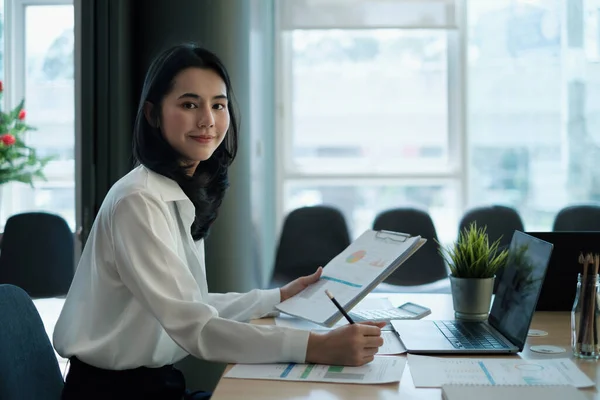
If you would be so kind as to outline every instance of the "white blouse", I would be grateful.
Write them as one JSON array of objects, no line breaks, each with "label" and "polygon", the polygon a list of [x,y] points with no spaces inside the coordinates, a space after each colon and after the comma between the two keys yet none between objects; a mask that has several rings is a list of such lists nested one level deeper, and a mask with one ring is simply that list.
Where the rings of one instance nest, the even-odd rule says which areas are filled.
[{"label": "white blouse", "polygon": [[107,194],[94,223],[53,335],[54,348],[63,357],[77,356],[80,360],[96,367],[117,370],[141,367],[157,367],[177,362],[189,354],[205,360],[242,363],[305,362],[309,332],[276,326],[253,325],[243,322],[272,312],[280,299],[279,289],[251,291],[245,294],[234,293],[216,294],[208,292],[205,267],[203,241],[194,242],[189,229],[195,216],[194,206],[175,181],[140,166],[118,181]]}]

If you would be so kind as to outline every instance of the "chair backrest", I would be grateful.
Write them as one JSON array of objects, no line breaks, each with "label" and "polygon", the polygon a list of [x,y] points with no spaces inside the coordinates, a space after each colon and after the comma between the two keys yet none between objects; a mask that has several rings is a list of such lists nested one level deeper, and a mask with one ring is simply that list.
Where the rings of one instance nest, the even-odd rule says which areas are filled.
[{"label": "chair backrest", "polygon": [[408,286],[421,285],[437,281],[448,276],[445,264],[438,251],[437,234],[433,221],[427,212],[416,208],[409,207],[387,210],[377,215],[373,224],[373,230],[385,230],[408,233],[412,235],[419,235],[428,240],[423,246],[386,279],[385,283]]},{"label": "chair backrest", "polygon": [[12,285],[0,285],[0,360],[0,399],[10,400],[25,399],[39,399],[56,400],[60,399],[63,386],[63,381],[57,359],[39,314],[31,299],[25,291]]},{"label": "chair backrest", "polygon": [[328,206],[313,206],[300,208],[292,211],[285,218],[276,253],[273,279],[279,281],[288,281],[304,275],[314,273],[319,266],[324,266],[347,247],[351,243],[345,218],[338,209]]},{"label": "chair backrest", "polygon": [[67,294],[74,275],[74,235],[65,220],[57,215],[41,212],[30,212],[11,216],[7,221],[2,238],[0,257],[0,284],[10,284],[21,287],[33,297],[50,297]]},{"label": "chair backrest", "polygon": [[[485,227],[490,244],[500,239],[499,246],[500,251],[509,248],[515,230],[524,231],[524,225],[519,214],[514,208],[498,205],[492,205],[473,208],[465,213],[459,223],[459,233],[464,231],[464,229],[469,227],[475,221],[478,227]],[[497,274],[494,284],[494,294],[501,279],[502,273],[501,269]]]},{"label": "chair backrest", "polygon": [[466,212],[459,223],[459,233],[470,226],[472,222],[476,222],[477,227],[485,227],[490,243],[500,239],[500,247],[503,249],[508,249],[515,230],[524,231],[524,225],[518,212],[513,208],[505,206],[495,205],[474,208]]},{"label": "chair backrest", "polygon": [[553,231],[600,231],[600,205],[596,204],[583,204],[579,205],[574,205],[565,207],[558,212],[555,218],[553,226]]}]

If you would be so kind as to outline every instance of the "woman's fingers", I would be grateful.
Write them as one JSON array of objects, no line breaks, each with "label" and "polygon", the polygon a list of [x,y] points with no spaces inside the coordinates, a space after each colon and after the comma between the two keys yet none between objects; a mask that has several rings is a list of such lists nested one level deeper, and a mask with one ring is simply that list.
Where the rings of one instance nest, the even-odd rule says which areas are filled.
[{"label": "woman's fingers", "polygon": [[320,278],[322,271],[322,267],[319,266],[315,272],[313,274],[303,277],[303,281],[302,283],[307,286],[318,281]]},{"label": "woman's fingers", "polygon": [[377,354],[379,350],[379,347],[370,347],[364,349],[364,356],[369,356]]},{"label": "woman's fingers", "polygon": [[[384,327],[387,323],[384,321],[368,321],[364,322],[360,322],[359,325],[365,326],[369,326],[376,327],[380,329]],[[375,330],[372,331],[375,332]]]},{"label": "woman's fingers", "polygon": [[381,334],[381,329],[379,326],[372,323],[367,324],[365,323],[360,323],[362,324],[358,324],[358,328],[356,329],[360,329],[360,333],[365,336],[380,336]]},{"label": "woman's fingers", "polygon": [[365,336],[364,346],[365,348],[378,347],[382,346],[384,341],[382,337],[380,336]]},{"label": "woman's fingers", "polygon": [[374,355],[369,355],[371,356],[365,356],[363,359],[363,363],[362,365],[366,364],[373,361],[374,359]]}]

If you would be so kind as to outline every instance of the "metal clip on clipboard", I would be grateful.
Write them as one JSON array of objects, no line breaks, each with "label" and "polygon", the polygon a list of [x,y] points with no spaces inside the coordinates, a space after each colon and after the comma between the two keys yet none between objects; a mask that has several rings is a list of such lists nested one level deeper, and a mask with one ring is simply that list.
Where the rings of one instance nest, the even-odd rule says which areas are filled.
[{"label": "metal clip on clipboard", "polygon": [[405,233],[391,231],[385,230],[381,230],[376,232],[375,239],[390,243],[404,243],[408,239],[412,237],[412,235]]}]

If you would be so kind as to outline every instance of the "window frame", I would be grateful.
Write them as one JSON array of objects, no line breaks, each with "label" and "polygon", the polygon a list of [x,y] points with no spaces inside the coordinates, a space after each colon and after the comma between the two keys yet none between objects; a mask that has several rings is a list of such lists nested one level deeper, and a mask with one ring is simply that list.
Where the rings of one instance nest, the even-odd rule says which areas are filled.
[{"label": "window frame", "polygon": [[[53,6],[70,5],[75,7],[75,0],[4,0],[4,60],[4,76],[2,80],[8,83],[4,88],[4,94],[1,105],[5,111],[16,107],[21,99],[25,98],[26,82],[26,7],[33,6]],[[3,185],[0,209],[2,214],[10,215],[14,213],[15,204],[19,203],[19,199],[15,199],[15,191],[12,184]],[[78,217],[77,212],[75,216],[76,226]],[[76,190],[76,179],[73,183]],[[45,187],[42,180],[41,188]],[[76,170],[73,177],[77,177]],[[56,182],[61,186],[63,182]],[[77,157],[75,154],[75,162]]]},{"label": "window frame", "polygon": [[[4,27],[5,32],[4,39],[4,65],[5,75],[4,80],[12,84],[5,88],[4,107],[13,108],[25,95],[25,40],[25,29],[26,25],[25,16],[25,11],[26,7],[31,6],[75,5],[73,0],[5,0],[4,16],[5,14]],[[12,82],[17,82],[16,86]]]},{"label": "window frame", "polygon": [[[292,167],[292,112],[291,107],[293,95],[292,84],[292,54],[291,37],[282,30],[277,1],[275,5],[275,77],[276,81],[275,98],[276,109],[275,120],[276,133],[274,137],[275,142],[276,190],[276,215],[277,231],[281,227],[285,214],[285,196],[286,182],[297,182],[301,180],[313,183],[329,182],[351,186],[358,182],[368,180],[395,182],[402,186],[405,181],[421,181],[425,184],[432,181],[444,181],[457,187],[457,203],[463,212],[466,208],[469,197],[468,178],[468,168],[469,162],[467,128],[467,83],[466,79],[467,57],[467,47],[466,4],[465,0],[455,0],[455,15],[456,29],[442,29],[453,34],[447,35],[447,71],[448,153],[449,161],[446,171],[432,172],[428,171],[418,172],[360,173],[317,173],[294,171]],[[430,29],[432,27],[424,26],[419,29]],[[400,28],[408,30],[413,28]]]}]

